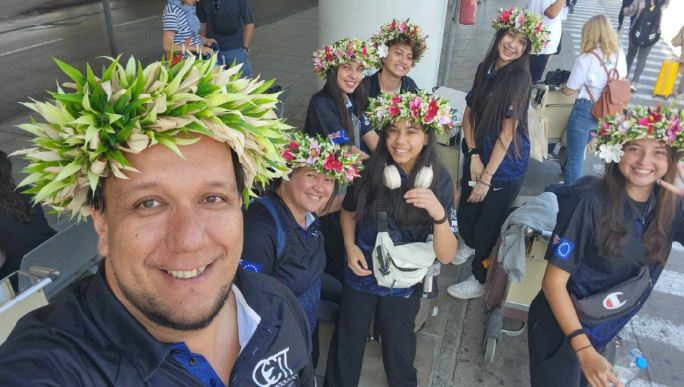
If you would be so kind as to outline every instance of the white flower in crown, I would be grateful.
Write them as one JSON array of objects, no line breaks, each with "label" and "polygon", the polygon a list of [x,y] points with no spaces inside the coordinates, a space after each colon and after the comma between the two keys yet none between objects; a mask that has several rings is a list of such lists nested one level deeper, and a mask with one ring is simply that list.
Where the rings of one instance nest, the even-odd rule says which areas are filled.
[{"label": "white flower in crown", "polygon": [[618,131],[622,133],[627,133],[632,126],[633,126],[632,122],[628,120],[625,120],[621,122],[618,128]]},{"label": "white flower in crown", "polygon": [[384,44],[382,44],[377,47],[376,51],[379,58],[386,58],[388,54],[388,47]]},{"label": "white flower in crown", "polygon": [[603,159],[607,163],[611,163],[613,162],[618,163],[624,154],[622,148],[622,144],[601,144],[599,148],[598,153],[599,158]]}]

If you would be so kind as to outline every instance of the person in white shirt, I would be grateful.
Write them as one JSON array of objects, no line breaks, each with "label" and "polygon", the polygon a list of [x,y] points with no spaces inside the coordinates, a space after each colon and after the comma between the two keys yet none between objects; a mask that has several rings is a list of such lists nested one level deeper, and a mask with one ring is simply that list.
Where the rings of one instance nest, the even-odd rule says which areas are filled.
[{"label": "person in white shirt", "polygon": [[569,117],[566,129],[567,137],[567,159],[565,167],[565,184],[572,184],[583,175],[584,152],[587,144],[591,138],[590,131],[597,129],[598,123],[591,113],[593,102],[598,100],[608,81],[608,76],[602,62],[608,70],[615,68],[621,78],[627,76],[627,67],[624,53],[619,46],[616,34],[605,15],[596,15],[589,19],[583,24],[580,51],[580,55],[576,60],[567,83],[561,90],[565,95],[571,95],[577,91],[577,97]]},{"label": "person in white shirt", "polygon": [[550,55],[556,54],[559,48],[562,32],[562,27],[561,12],[565,6],[566,0],[530,0],[527,7],[531,11],[543,16],[543,23],[550,31],[548,43],[539,55],[530,55],[529,60],[530,73],[532,78],[532,82],[535,83],[541,80],[543,74],[549,59]]}]

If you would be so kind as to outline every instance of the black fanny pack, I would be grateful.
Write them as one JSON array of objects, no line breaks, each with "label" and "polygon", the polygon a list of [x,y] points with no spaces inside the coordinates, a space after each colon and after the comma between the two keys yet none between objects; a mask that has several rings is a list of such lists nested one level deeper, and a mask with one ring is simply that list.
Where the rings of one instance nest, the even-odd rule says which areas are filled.
[{"label": "black fanny pack", "polygon": [[651,288],[652,284],[649,270],[647,266],[642,266],[637,275],[603,292],[589,296],[579,300],[573,294],[571,297],[578,316],[582,323],[590,325],[597,325],[615,318],[626,315],[641,305],[643,296],[647,290]]}]

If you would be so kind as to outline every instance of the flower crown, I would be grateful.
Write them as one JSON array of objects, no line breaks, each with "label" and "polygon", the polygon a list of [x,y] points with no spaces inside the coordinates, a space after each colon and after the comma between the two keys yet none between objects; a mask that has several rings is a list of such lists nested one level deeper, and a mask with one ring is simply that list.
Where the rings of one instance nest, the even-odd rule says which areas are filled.
[{"label": "flower crown", "polygon": [[88,195],[93,194],[102,180],[111,175],[125,180],[127,172],[138,172],[127,160],[126,153],[139,153],[156,144],[161,144],[181,156],[180,146],[197,142],[199,133],[228,145],[237,155],[244,174],[245,189],[242,193],[246,203],[254,195],[251,188],[255,180],[262,184],[287,172],[277,147],[288,140],[283,132],[291,128],[278,119],[274,111],[278,94],[264,94],[273,81],[239,78],[240,65],[227,69],[216,65],[217,56],[204,60],[189,55],[171,68],[167,62],[155,62],[144,68],[132,56],[124,67],[118,59],[109,58],[111,63],[98,78],[87,64],[85,75],[68,64],[55,60],[64,73],[73,81],[62,85],[68,92],[58,87],[48,102],[23,103],[42,117],[42,122],[33,120],[18,126],[33,135],[33,148],[16,151],[14,155],[23,155],[30,163],[24,171],[29,174],[19,186],[34,185],[26,192],[34,195],[34,202],[44,202],[58,212],[68,212],[80,218],[89,216]]},{"label": "flower crown", "polygon": [[370,99],[369,107],[367,112],[372,126],[379,130],[393,122],[405,120],[411,120],[416,122],[422,124],[426,131],[433,130],[438,134],[446,132],[453,126],[452,118],[452,110],[449,105],[447,100],[435,95],[429,95],[422,91],[415,93],[408,92],[400,94],[383,94],[374,99]]},{"label": "flower crown", "polygon": [[598,130],[593,141],[593,147],[598,156],[608,163],[619,162],[624,153],[622,149],[623,145],[628,142],[643,139],[651,139],[660,141],[679,151],[684,150],[684,132],[682,128],[682,121],[684,117],[684,111],[671,107],[656,105],[655,107],[637,106],[623,114],[605,117],[600,121]]},{"label": "flower crown", "polygon": [[381,26],[380,31],[371,37],[370,40],[377,52],[378,56],[378,61],[377,65],[379,68],[380,62],[380,58],[385,58],[388,54],[388,43],[402,35],[406,35],[421,52],[421,56],[413,58],[414,63],[418,63],[421,58],[423,53],[427,50],[427,46],[426,42],[427,36],[423,35],[422,28],[416,24],[411,22],[407,19],[403,21],[394,18],[390,23]]},{"label": "flower crown", "polygon": [[342,184],[347,184],[352,183],[355,178],[359,177],[363,166],[357,154],[351,153],[351,147],[338,145],[332,138],[326,138],[321,136],[311,137],[301,132],[291,132],[289,143],[281,147],[282,151],[281,153],[287,164],[293,170],[302,167],[306,167],[325,175],[330,179]]},{"label": "flower crown", "polygon": [[540,53],[547,44],[549,40],[549,29],[543,23],[542,17],[535,13],[528,10],[515,7],[511,7],[506,9],[500,9],[496,17],[492,22],[492,27],[497,31],[505,29],[518,33],[525,34],[530,44],[531,52],[534,54]]},{"label": "flower crown", "polygon": [[366,41],[353,38],[343,38],[313,53],[313,72],[324,78],[328,70],[338,67],[338,66],[356,61],[361,63],[365,69],[372,68],[377,61],[377,53],[373,46]]}]

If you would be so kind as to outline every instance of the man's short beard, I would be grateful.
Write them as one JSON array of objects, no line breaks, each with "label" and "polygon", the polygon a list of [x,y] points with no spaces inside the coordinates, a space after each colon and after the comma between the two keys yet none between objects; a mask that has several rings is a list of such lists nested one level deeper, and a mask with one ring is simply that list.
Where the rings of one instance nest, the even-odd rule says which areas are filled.
[{"label": "man's short beard", "polygon": [[192,331],[202,329],[209,325],[222,309],[231,291],[232,281],[220,288],[214,303],[209,312],[192,321],[187,321],[182,313],[175,313],[164,306],[165,303],[158,298],[148,294],[140,294],[135,292],[120,284],[120,288],[127,300],[149,320],[161,326],[172,329],[182,331]]}]

